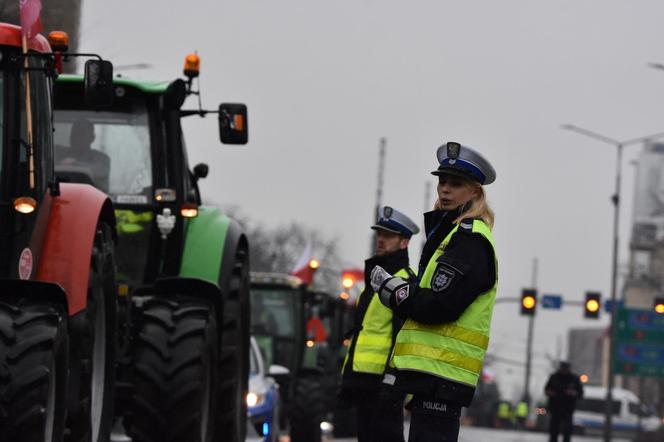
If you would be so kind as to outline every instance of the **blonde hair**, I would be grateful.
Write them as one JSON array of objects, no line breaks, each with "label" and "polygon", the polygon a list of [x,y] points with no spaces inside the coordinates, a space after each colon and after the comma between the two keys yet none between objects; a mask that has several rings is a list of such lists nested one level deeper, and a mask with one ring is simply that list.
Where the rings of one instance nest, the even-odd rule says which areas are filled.
[{"label": "blonde hair", "polygon": [[[485,192],[483,186],[476,182],[469,182],[469,185],[476,186],[478,195],[466,204],[463,211],[454,221],[455,224],[459,224],[462,220],[467,218],[480,219],[491,229],[493,228],[495,216],[487,201]],[[442,209],[439,198],[437,198],[434,204],[434,210],[438,210]]]}]

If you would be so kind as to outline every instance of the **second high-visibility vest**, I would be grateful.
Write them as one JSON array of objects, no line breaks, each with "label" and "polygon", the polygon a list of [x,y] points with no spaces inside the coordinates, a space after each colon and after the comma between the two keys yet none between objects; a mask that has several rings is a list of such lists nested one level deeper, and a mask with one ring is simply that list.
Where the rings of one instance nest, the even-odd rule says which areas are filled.
[{"label": "second high-visibility vest", "polygon": [[[362,321],[362,325],[356,340],[352,361],[352,371],[380,375],[384,372],[393,344],[393,311],[381,303],[378,295],[374,293]],[[407,280],[411,277],[407,269],[401,269],[393,275]],[[346,363],[348,358],[347,354]]]},{"label": "second high-visibility vest", "polygon": [[[419,323],[411,319],[407,319],[397,336],[392,358],[391,364],[400,370],[409,370],[421,372],[445,379],[475,387],[481,374],[484,358],[489,342],[490,326],[497,286],[497,260],[495,261],[496,281],[493,287],[486,292],[478,296],[475,300],[455,322],[432,325]],[[419,284],[423,288],[432,288],[432,279],[449,277],[450,275],[438,274],[437,270],[439,265],[438,258],[443,255],[447,246],[460,227],[456,225],[433,254],[426,267]],[[482,220],[474,220],[471,227],[468,221],[462,221],[462,228],[480,234],[489,241],[495,253],[494,241],[489,227]]]}]

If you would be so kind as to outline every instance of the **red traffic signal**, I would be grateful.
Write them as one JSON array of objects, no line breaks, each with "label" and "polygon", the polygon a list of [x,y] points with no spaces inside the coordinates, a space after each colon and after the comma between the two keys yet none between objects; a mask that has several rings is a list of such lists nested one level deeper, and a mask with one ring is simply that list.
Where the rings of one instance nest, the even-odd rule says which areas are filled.
[{"label": "red traffic signal", "polygon": [[584,318],[598,319],[600,310],[601,302],[601,294],[594,292],[589,292],[585,294],[584,313]]},{"label": "red traffic signal", "polygon": [[523,289],[521,296],[521,314],[531,316],[535,314],[537,303],[537,291],[533,289]]}]

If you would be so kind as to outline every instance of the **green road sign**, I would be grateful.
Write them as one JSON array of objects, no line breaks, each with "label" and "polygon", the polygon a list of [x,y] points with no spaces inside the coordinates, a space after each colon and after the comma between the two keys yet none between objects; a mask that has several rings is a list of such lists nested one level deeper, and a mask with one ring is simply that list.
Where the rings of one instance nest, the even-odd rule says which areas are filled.
[{"label": "green road sign", "polygon": [[619,309],[616,316],[614,336],[614,351],[613,360],[615,373],[619,374],[639,376],[664,377],[664,316],[648,310],[624,309]]}]

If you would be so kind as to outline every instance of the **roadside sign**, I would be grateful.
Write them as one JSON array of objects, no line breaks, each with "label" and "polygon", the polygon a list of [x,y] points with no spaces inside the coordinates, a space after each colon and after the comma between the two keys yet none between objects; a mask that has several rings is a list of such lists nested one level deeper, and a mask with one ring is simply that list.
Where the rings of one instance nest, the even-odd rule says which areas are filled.
[{"label": "roadside sign", "polygon": [[553,309],[561,309],[563,303],[563,299],[562,295],[544,294],[542,297],[542,303],[541,301],[542,308]]},{"label": "roadside sign", "polygon": [[615,341],[613,360],[615,372],[619,374],[642,376],[664,377],[664,316],[649,310],[619,309],[616,315],[614,337]]},{"label": "roadside sign", "polygon": [[[607,313],[612,313],[612,309],[613,301],[609,300],[606,300],[604,304],[606,314]],[[616,310],[624,308],[624,301],[622,300],[617,300],[616,303]]]}]

